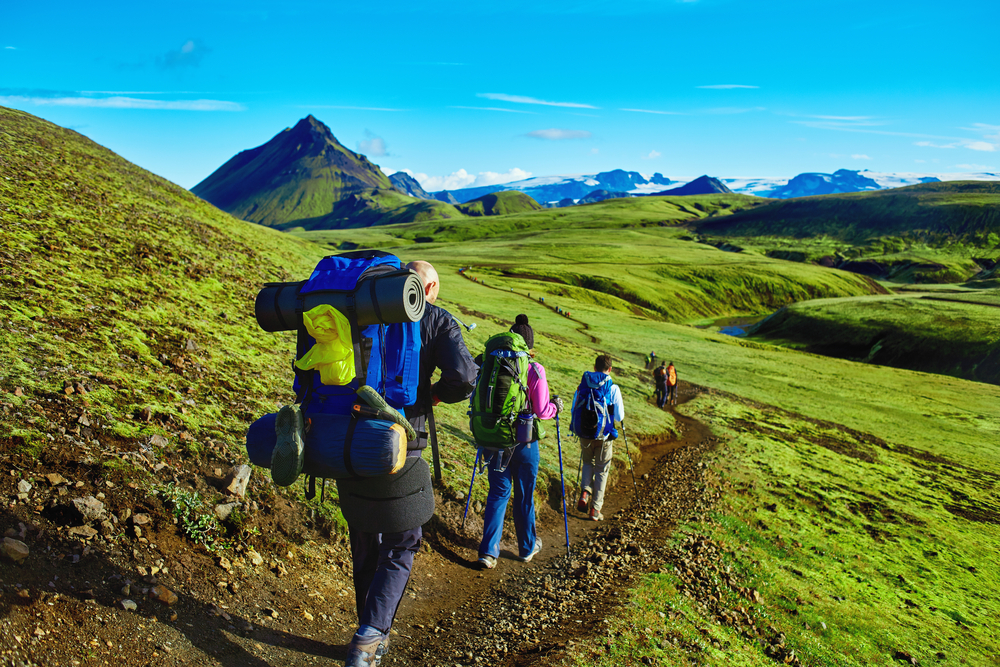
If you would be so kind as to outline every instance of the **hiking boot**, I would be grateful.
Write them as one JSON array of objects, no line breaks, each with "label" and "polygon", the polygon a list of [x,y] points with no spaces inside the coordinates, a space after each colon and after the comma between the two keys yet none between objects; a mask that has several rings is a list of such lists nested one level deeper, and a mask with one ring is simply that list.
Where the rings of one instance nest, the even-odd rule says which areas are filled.
[{"label": "hiking boot", "polygon": [[296,404],[282,407],[277,414],[275,428],[277,438],[271,461],[271,478],[277,486],[290,486],[296,481],[302,470],[304,458],[304,423],[300,405]]},{"label": "hiking boot", "polygon": [[604,520],[603,514],[596,508],[592,508],[589,513],[590,520],[595,521],[599,521]]},{"label": "hiking boot", "polygon": [[388,634],[365,637],[355,634],[348,646],[347,658],[344,667],[377,667],[388,649],[389,641]]},{"label": "hiking boot", "polygon": [[534,546],[532,550],[528,555],[523,557],[518,558],[523,562],[530,562],[536,553],[540,552],[542,547],[542,543],[541,539],[536,537]]},{"label": "hiking boot", "polygon": [[577,505],[577,511],[583,513],[587,513],[588,511],[591,494],[589,491],[585,490],[581,494],[581,495]]},{"label": "hiking boot", "polygon": [[481,555],[477,562],[477,568],[485,570],[492,569],[497,565],[497,560],[495,557],[488,555]]}]

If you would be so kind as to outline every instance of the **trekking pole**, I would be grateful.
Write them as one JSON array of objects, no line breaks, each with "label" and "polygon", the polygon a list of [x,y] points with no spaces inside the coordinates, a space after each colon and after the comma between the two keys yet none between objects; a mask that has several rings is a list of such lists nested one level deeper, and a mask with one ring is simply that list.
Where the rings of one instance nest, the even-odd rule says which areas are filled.
[{"label": "trekking pole", "polygon": [[467,500],[464,513],[463,512],[462,530],[464,530],[471,497],[471,493],[481,453],[481,449],[477,449],[477,454],[472,473],[472,477],[470,481],[470,485],[467,497]]},{"label": "trekking pole", "polygon": [[568,527],[568,521],[565,486],[561,448],[561,442],[559,414],[557,412],[556,417],[557,443],[560,467],[560,474],[562,489],[562,499],[567,556],[570,557],[570,545]]},{"label": "trekking pole", "polygon": [[432,406],[428,415],[429,419],[429,432],[435,480],[439,486],[442,480],[441,470],[435,420],[434,415]]},{"label": "trekking pole", "polygon": [[641,503],[635,478],[634,471],[634,467],[630,455],[628,446],[627,435],[624,423],[622,420],[622,433],[625,443],[626,451],[626,455],[628,459],[634,488],[637,506],[641,509]]}]

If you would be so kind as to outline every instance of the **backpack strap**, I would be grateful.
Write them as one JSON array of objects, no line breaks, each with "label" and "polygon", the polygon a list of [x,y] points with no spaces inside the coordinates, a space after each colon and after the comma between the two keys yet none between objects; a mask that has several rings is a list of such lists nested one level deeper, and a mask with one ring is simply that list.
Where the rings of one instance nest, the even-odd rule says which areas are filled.
[{"label": "backpack strap", "polygon": [[[315,369],[304,370],[300,369],[295,365],[295,361],[303,358],[308,351],[307,342],[309,337],[303,320],[304,304],[304,295],[299,291],[297,294],[295,311],[297,320],[296,355],[292,363],[294,373],[299,383],[299,391],[296,397],[296,402],[304,407],[308,404],[312,394],[316,373]],[[305,283],[299,284],[299,290]]]}]

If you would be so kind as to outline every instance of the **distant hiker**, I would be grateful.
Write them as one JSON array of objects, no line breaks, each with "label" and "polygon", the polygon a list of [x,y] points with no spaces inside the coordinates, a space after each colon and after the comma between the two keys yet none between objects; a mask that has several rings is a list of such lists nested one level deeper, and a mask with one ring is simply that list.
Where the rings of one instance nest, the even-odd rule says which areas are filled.
[{"label": "distant hiker", "polygon": [[650,366],[651,359],[649,355],[648,354],[644,356],[644,368],[649,368]]},{"label": "distant hiker", "polygon": [[655,389],[656,403],[659,408],[663,408],[665,404],[667,396],[667,376],[668,372],[666,366],[666,362],[661,362],[661,366],[656,368],[653,373],[655,384]]},{"label": "distant hiker", "polygon": [[[505,449],[483,449],[483,459],[488,468],[489,490],[485,506],[483,536],[479,549],[478,567],[491,570],[496,565],[507,505],[513,489],[514,501],[513,518],[517,540],[519,561],[529,562],[542,548],[542,540],[537,537],[535,525],[534,493],[540,459],[538,430],[534,430],[531,441]],[[545,370],[541,364],[531,361],[527,373],[527,394],[529,410],[534,416],[533,429],[538,429],[537,420],[549,420],[564,409],[560,398],[550,399]],[[530,358],[534,358],[534,334],[526,315],[517,315],[516,324],[509,331],[521,337],[529,351]]]},{"label": "distant hiker", "polygon": [[[406,588],[415,555],[421,544],[422,530],[420,525],[395,533],[366,532],[365,526],[347,524],[352,554],[355,591],[359,626],[349,645],[345,667],[376,667],[388,648],[390,630],[398,607]],[[472,392],[477,372],[476,366],[464,342],[459,325],[447,311],[434,305],[439,291],[439,277],[433,266],[425,261],[413,261],[405,267],[415,271],[423,279],[427,304],[420,325],[421,348],[419,381],[416,404],[404,408],[408,420],[418,432],[417,440],[408,443],[407,457],[420,457],[427,444],[425,428],[428,413],[438,402],[455,403],[466,400]],[[432,386],[431,378],[436,368],[441,370],[441,378]],[[356,483],[358,495],[364,496],[363,481]],[[425,488],[431,489],[431,479],[428,471]],[[348,489],[340,482],[342,500]]]},{"label": "distant hiker", "polygon": [[666,368],[666,401],[673,405],[677,404],[677,374],[672,360]]},{"label": "distant hiker", "polygon": [[596,358],[593,372],[585,372],[572,401],[571,431],[580,438],[583,463],[582,472],[582,489],[576,510],[587,513],[591,520],[598,521],[604,518],[600,511],[603,505],[608,473],[613,454],[613,441],[619,435],[613,424],[624,419],[624,411],[621,392],[610,376],[613,361],[609,355],[601,355]]}]

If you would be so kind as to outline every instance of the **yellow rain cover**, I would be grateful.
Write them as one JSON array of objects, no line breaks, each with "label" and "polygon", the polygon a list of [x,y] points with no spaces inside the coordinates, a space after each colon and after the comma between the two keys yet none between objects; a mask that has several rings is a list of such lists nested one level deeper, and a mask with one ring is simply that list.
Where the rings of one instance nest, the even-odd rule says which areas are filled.
[{"label": "yellow rain cover", "polygon": [[315,345],[299,360],[294,363],[301,370],[315,369],[319,371],[322,383],[326,385],[347,385],[355,376],[355,360],[349,321],[341,312],[329,305],[323,304],[303,313],[303,321],[308,332],[316,341]]}]

